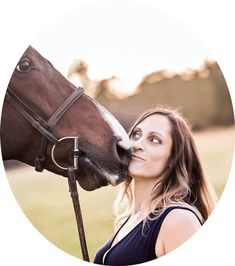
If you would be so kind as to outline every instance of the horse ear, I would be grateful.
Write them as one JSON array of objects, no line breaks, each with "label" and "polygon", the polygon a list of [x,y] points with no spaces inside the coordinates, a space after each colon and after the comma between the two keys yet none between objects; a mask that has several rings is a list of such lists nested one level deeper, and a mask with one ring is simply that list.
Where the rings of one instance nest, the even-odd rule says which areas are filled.
[{"label": "horse ear", "polygon": [[26,50],[32,50],[36,53],[37,52],[38,53],[34,47],[32,47],[31,43]]}]

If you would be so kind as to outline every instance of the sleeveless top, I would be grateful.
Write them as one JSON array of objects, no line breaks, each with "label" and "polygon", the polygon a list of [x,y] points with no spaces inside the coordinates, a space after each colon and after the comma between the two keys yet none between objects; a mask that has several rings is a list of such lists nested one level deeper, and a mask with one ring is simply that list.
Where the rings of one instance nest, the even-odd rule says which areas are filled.
[{"label": "sleeveless top", "polygon": [[129,265],[137,264],[146,262],[157,258],[155,252],[155,247],[157,239],[162,223],[169,212],[174,209],[185,209],[193,212],[201,224],[202,224],[199,218],[195,212],[191,209],[186,207],[180,206],[171,206],[166,209],[159,215],[154,217],[151,213],[150,217],[155,219],[153,220],[148,219],[143,228],[143,220],[138,224],[123,238],[112,247],[112,244],[115,238],[121,229],[128,220],[129,218],[122,225],[113,237],[100,248],[97,252],[94,259],[94,263],[104,265],[110,265],[114,266]]}]

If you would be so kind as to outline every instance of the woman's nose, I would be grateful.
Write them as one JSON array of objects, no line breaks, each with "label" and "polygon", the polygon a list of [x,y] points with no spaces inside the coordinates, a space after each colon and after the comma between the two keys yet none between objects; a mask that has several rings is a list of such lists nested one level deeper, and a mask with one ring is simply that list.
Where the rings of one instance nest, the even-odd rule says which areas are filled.
[{"label": "woman's nose", "polygon": [[131,149],[135,151],[136,150],[143,150],[144,149],[144,145],[143,140],[144,139],[140,138],[137,140],[133,141]]}]

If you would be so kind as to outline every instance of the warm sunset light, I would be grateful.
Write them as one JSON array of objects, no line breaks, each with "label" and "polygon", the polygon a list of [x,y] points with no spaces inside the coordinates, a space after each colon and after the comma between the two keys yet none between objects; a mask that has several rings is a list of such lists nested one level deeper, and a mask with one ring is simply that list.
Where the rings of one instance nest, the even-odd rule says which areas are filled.
[{"label": "warm sunset light", "polygon": [[[202,65],[205,59],[213,57],[196,36],[185,25],[159,10],[148,5],[135,5],[135,9],[130,7],[127,1],[127,9],[123,9],[123,5],[117,1],[110,4],[101,5],[97,4],[93,9],[84,5],[77,11],[48,26],[38,37],[32,45],[36,47],[42,54],[47,55],[59,70],[67,77],[69,68],[74,61],[78,59],[84,61],[87,65],[87,74],[90,80],[96,80],[107,79],[114,76],[118,78],[112,81],[113,90],[119,91],[126,96],[132,92],[144,76],[154,71],[165,69],[170,71],[179,72],[185,71],[188,68],[197,69]],[[71,80],[77,85],[81,85],[78,77],[71,75]],[[131,17],[129,11],[132,10]]]},{"label": "warm sunset light", "polygon": [[[214,266],[235,265],[234,246],[229,244],[234,241],[235,231],[234,193],[235,181],[235,129],[234,125],[235,79],[233,64],[235,60],[234,15],[234,1],[142,0],[71,0],[51,1],[12,0],[1,2],[0,15],[1,34],[0,65],[1,122],[0,199],[0,222],[1,248],[0,265],[38,266],[45,265],[68,266],[89,265],[83,259],[84,248],[77,229],[84,226],[90,263],[113,265],[136,265],[134,261],[120,262],[118,258],[127,260],[136,255],[143,261],[142,254],[153,254],[151,258],[143,259],[149,265]],[[66,174],[77,183],[83,223],[77,224],[78,217],[73,207],[75,192],[71,190]],[[123,204],[123,209],[130,211],[122,214],[121,207],[115,199],[125,185],[131,204]],[[170,113],[150,113],[134,127],[136,120],[150,110]],[[214,210],[209,195],[213,190],[218,200]],[[181,217],[174,217],[175,212],[165,208],[183,208]],[[44,172],[34,171],[34,161],[39,171],[45,166]],[[48,144],[41,133],[54,142]],[[129,143],[127,132],[132,132]],[[116,230],[115,217],[120,227]],[[67,172],[59,167],[68,166]],[[194,222],[189,224],[190,217],[194,217]],[[143,220],[148,213],[151,219]],[[123,179],[123,183],[115,187]]]}]

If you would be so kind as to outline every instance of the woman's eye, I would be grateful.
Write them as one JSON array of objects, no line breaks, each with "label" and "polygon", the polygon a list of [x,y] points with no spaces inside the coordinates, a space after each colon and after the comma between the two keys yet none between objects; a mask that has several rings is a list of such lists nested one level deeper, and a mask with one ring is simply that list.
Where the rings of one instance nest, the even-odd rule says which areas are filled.
[{"label": "woman's eye", "polygon": [[151,140],[152,143],[156,144],[160,144],[160,140],[158,138],[154,137],[151,139]]},{"label": "woman's eye", "polygon": [[131,139],[136,140],[140,138],[140,133],[138,132],[134,132],[131,137]]},{"label": "woman's eye", "polygon": [[29,72],[31,68],[30,63],[28,61],[24,61],[22,62],[21,62],[17,65],[16,69],[18,70],[16,71],[23,72]]}]

